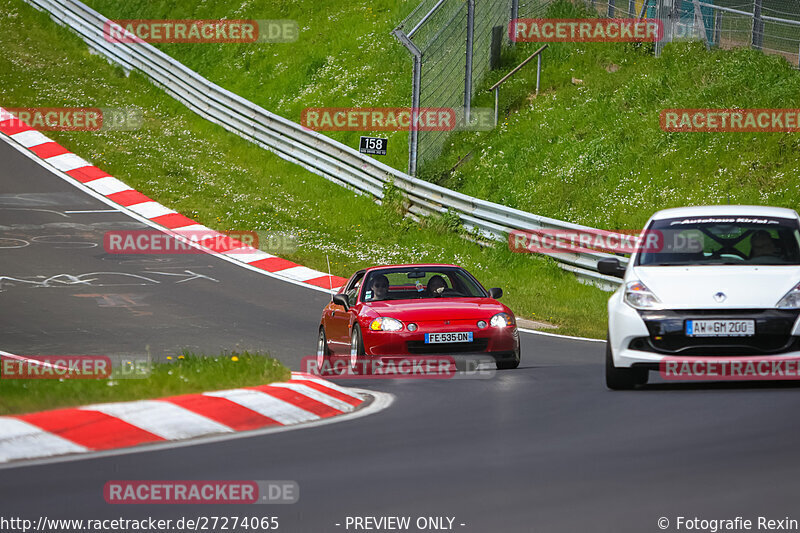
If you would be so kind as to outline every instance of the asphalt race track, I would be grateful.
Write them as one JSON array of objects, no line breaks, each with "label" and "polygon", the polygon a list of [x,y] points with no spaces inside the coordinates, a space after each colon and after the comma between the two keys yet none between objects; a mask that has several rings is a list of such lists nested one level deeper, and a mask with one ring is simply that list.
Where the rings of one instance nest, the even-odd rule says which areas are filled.
[{"label": "asphalt race track", "polygon": [[[389,409],[363,418],[299,430],[191,446],[48,464],[0,469],[0,515],[28,518],[171,518],[207,516],[278,516],[281,532],[345,531],[346,516],[453,516],[456,531],[611,532],[659,531],[658,518],[667,517],[673,532],[676,516],[710,518],[782,518],[796,514],[800,474],[797,388],[783,385],[677,385],[657,383],[636,392],[608,392],[603,381],[604,344],[523,334],[523,357],[520,369],[499,372],[491,379],[431,380],[340,380],[342,384],[392,393],[396,399]],[[23,354],[95,354],[163,356],[182,348],[211,355],[225,349],[269,351],[294,368],[314,350],[320,310],[327,298],[323,293],[270,278],[207,255],[116,257],[103,252],[102,237],[109,229],[140,229],[144,226],[102,204],[42,168],[4,143],[0,143],[0,313],[0,350]],[[301,488],[297,504],[236,506],[108,505],[102,495],[106,481],[127,479],[200,480],[296,480]]]}]

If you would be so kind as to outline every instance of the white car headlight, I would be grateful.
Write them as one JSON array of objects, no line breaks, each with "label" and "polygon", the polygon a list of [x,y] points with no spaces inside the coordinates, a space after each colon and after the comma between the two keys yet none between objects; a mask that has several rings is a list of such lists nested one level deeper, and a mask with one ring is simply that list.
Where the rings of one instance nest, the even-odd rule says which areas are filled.
[{"label": "white car headlight", "polygon": [[512,316],[507,313],[498,313],[491,317],[490,322],[491,327],[504,327],[515,324],[515,320],[513,316]]},{"label": "white car headlight", "polygon": [[635,309],[647,310],[648,309],[659,309],[661,305],[661,301],[640,281],[627,282],[624,293],[624,301],[629,305]]},{"label": "white car headlight", "polygon": [[798,284],[789,291],[781,299],[776,305],[777,308],[786,309],[796,309],[800,308],[800,284]]},{"label": "white car headlight", "polygon": [[380,317],[373,320],[370,324],[370,330],[375,331],[398,331],[402,330],[404,326],[402,322],[396,319],[389,317]]}]

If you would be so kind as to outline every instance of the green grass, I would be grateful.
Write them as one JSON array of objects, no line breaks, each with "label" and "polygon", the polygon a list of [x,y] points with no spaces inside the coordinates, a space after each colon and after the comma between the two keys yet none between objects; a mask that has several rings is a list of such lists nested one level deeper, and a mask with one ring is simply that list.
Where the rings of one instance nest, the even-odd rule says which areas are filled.
[{"label": "green grass", "polygon": [[[652,56],[652,45],[553,43],[544,53],[541,94],[535,96],[535,64],[501,87],[502,125],[492,132],[455,135],[449,153],[427,171],[427,178],[458,191],[538,214],[605,229],[638,229],[655,210],[673,206],[713,204],[762,204],[797,208],[800,170],[800,136],[795,133],[664,133],[659,126],[659,112],[666,108],[796,108],[800,89],[800,75],[782,58],[747,49],[706,51],[700,43],[684,43],[665,46],[661,59]],[[569,4],[559,3],[550,15],[567,17],[585,15]],[[538,44],[532,43],[507,56],[510,65],[524,57]],[[492,96],[484,92],[476,101],[476,105],[491,105]],[[449,171],[456,161],[470,153],[471,158],[454,172]],[[503,73],[496,72],[488,82],[498,80]]]},{"label": "green grass", "polygon": [[71,407],[96,403],[128,401],[268,384],[272,382],[285,381],[290,378],[290,371],[277,360],[266,356],[244,352],[211,357],[184,354],[170,362],[153,362],[148,377],[127,379],[118,372],[107,379],[0,379],[0,415],[18,414],[56,408]]},{"label": "green grass", "polygon": [[[659,130],[659,111],[669,107],[795,107],[800,91],[800,75],[782,58],[747,49],[706,51],[698,42],[667,45],[660,60],[652,56],[653,45],[553,43],[544,54],[543,89],[539,98],[534,97],[535,63],[530,64],[501,88],[502,126],[493,132],[454,134],[444,157],[423,167],[420,176],[462,192],[542,215],[608,229],[639,228],[652,212],[662,207],[712,203],[756,203],[793,207],[797,204],[796,177],[800,164],[797,134],[763,133],[666,133]],[[407,53],[388,32],[407,15],[417,1],[381,0],[376,4],[327,0],[311,5],[254,0],[240,9],[236,0],[211,0],[192,8],[140,1],[90,0],[91,5],[109,17],[163,18],[245,16],[256,18],[296,18],[303,29],[298,43],[263,45],[163,45],[162,49],[223,86],[295,121],[304,106],[408,105],[410,71]],[[490,73],[472,103],[481,107],[493,107],[493,95],[486,89],[539,45],[526,42],[504,52],[504,70]],[[547,17],[591,17],[591,11],[564,1],[551,5]],[[402,171],[406,168],[405,134],[397,132],[389,145],[401,148],[385,161]],[[338,137],[354,147],[362,131]],[[769,0],[764,9],[771,14],[783,4]],[[320,63],[320,50],[325,50],[326,62]],[[463,157],[467,161],[452,170]],[[584,81],[573,86],[572,78]]]},{"label": "green grass", "polygon": [[[625,229],[639,228],[654,210],[672,206],[728,202],[796,206],[800,155],[798,134],[666,133],[659,129],[658,112],[670,107],[796,107],[800,77],[783,59],[746,49],[708,52],[695,42],[666,46],[660,59],[653,58],[651,44],[554,44],[545,52],[542,93],[534,96],[535,65],[524,69],[501,88],[502,126],[491,132],[455,134],[448,152],[422,176],[465,193],[543,215],[602,228]],[[5,106],[137,106],[145,112],[145,127],[137,132],[52,133],[59,142],[166,205],[218,230],[236,229],[296,235],[298,248],[285,257],[324,271],[328,254],[335,274],[347,277],[356,268],[373,264],[423,261],[460,263],[487,285],[504,287],[507,302],[520,316],[554,322],[566,333],[600,337],[605,334],[605,293],[578,284],[547,259],[509,253],[503,246],[484,248],[463,241],[449,216],[415,224],[402,217],[395,201],[384,207],[316,177],[196,117],[134,72],[130,76],[89,52],[80,40],[18,0],[0,0],[4,56],[0,58],[0,96]],[[299,19],[302,30],[299,43],[248,45],[164,45],[165,50],[212,80],[294,121],[305,106],[395,106],[408,104],[409,63],[405,50],[387,33],[416,3],[397,0],[347,5],[332,1],[300,5],[255,0],[240,9],[232,0],[211,0],[195,7],[130,1],[92,0],[91,5],[113,18],[253,17]],[[539,45],[527,42],[503,53],[506,70],[492,73],[480,89],[473,105],[490,107],[494,103],[486,88]],[[552,8],[549,16],[589,16],[563,1]],[[387,162],[405,169],[405,149]],[[406,145],[399,131],[389,146]],[[357,132],[340,137],[353,146]],[[449,171],[461,157],[466,162]]]},{"label": "green grass", "polygon": [[319,270],[326,270],[326,255],[330,256],[333,273],[347,278],[357,268],[375,264],[415,262],[444,262],[464,265],[487,287],[503,287],[504,300],[519,316],[552,322],[561,326],[560,332],[600,337],[605,335],[605,304],[607,293],[576,283],[573,276],[562,271],[549,259],[511,253],[505,246],[483,247],[467,242],[455,230],[449,217],[425,220],[420,225],[403,218],[394,201],[379,207],[370,198],[359,196],[287,162],[194,115],[135,72],[129,76],[100,57],[89,53],[83,41],[19,0],[0,0],[0,17],[5,31],[0,32],[0,105],[7,107],[66,106],[137,107],[143,110],[145,122],[141,130],[130,132],[51,132],[47,134],[71,150],[163,204],[218,230],[245,230],[296,235],[297,249],[284,257]]},{"label": "green grass", "polygon": [[[418,4],[418,0],[316,0],[303,2],[284,0],[209,0],[202,2],[173,2],[93,0],[86,3],[107,17],[114,19],[295,19],[300,29],[298,40],[292,43],[224,44],[165,44],[156,46],[212,81],[268,110],[300,123],[302,110],[308,107],[380,107],[411,106],[411,56],[390,32]],[[380,160],[405,171],[407,165],[407,132],[370,132],[389,138],[389,153]],[[326,132],[330,137],[358,149],[359,137],[366,132]]]}]

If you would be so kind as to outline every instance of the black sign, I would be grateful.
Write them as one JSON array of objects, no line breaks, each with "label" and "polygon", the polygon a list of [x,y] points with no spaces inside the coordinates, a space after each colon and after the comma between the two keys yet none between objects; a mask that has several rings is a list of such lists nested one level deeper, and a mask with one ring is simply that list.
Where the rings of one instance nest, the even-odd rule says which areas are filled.
[{"label": "black sign", "polygon": [[360,143],[359,152],[361,153],[375,155],[387,155],[388,138],[377,138],[361,136],[360,139]]}]

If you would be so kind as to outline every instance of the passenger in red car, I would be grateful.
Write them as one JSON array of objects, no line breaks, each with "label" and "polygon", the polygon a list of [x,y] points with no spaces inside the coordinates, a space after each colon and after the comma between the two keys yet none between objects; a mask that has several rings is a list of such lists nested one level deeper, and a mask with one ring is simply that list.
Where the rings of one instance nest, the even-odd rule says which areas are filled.
[{"label": "passenger in red car", "polygon": [[428,282],[427,289],[428,292],[431,297],[441,297],[444,291],[447,288],[447,284],[443,277],[439,275],[433,275]]}]

